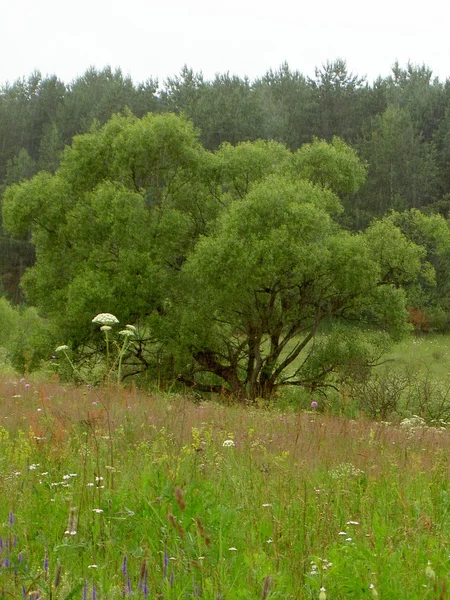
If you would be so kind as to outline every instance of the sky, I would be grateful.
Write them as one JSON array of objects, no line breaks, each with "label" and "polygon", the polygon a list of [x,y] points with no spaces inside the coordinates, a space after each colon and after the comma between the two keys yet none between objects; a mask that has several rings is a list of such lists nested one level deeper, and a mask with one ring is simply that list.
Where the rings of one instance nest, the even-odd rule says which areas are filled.
[{"label": "sky", "polygon": [[209,0],[80,0],[71,3],[57,0],[2,0],[0,11],[0,83],[12,82],[37,70],[45,76],[54,74],[67,84],[93,66],[99,69],[109,65],[132,77],[135,83],[157,78],[161,87],[167,78],[178,74],[184,64],[211,80],[216,73],[229,73],[256,79],[287,61],[291,68],[313,78],[315,68],[338,57],[346,60],[349,71],[373,81],[376,77],[389,75],[395,60],[405,67],[408,61],[416,64],[427,64],[443,82],[450,74],[450,37],[448,33],[450,2],[434,0],[423,1],[411,0],[340,0],[291,0],[230,0],[220,3]]}]

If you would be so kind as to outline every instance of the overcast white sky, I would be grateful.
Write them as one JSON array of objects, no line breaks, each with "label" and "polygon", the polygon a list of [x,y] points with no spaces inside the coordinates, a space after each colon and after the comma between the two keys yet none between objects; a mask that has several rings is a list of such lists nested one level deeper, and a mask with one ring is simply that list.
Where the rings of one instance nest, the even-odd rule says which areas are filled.
[{"label": "overcast white sky", "polygon": [[152,76],[160,81],[179,72],[184,63],[211,79],[216,72],[246,75],[253,79],[264,74],[270,67],[277,68],[285,59],[292,69],[297,69],[305,75],[313,76],[315,66],[340,57],[346,59],[349,70],[361,76],[366,74],[370,82],[378,75],[387,76],[396,59],[403,67],[409,59],[414,63],[427,64],[442,81],[450,76],[450,41],[449,28],[450,6],[448,0],[423,2],[400,0],[321,0],[229,0],[220,3],[208,0],[78,0],[72,3],[60,0],[1,0],[0,16],[2,24],[0,35],[0,83],[13,81],[38,69],[45,75],[54,74],[67,83],[83,73],[90,66],[101,68],[107,65],[120,68],[137,82]]}]

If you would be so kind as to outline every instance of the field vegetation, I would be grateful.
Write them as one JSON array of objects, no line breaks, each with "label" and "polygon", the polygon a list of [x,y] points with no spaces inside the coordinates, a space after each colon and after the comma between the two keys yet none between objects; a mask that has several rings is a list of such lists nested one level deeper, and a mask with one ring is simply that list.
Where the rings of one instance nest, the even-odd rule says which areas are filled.
[{"label": "field vegetation", "polygon": [[268,599],[328,600],[363,599],[443,600],[449,596],[450,540],[449,444],[450,418],[449,337],[450,317],[450,255],[448,146],[450,85],[432,79],[428,68],[394,66],[392,77],[369,86],[337,60],[307,79],[286,65],[253,83],[222,75],[210,83],[186,68],[160,91],[155,81],[136,88],[117,71],[90,72],[71,86],[38,75],[3,88],[0,99],[0,365],[4,365],[0,383],[0,598],[111,600],[122,598],[178,600],[199,597],[209,600]]},{"label": "field vegetation", "polygon": [[186,395],[145,393],[134,388],[72,386],[46,380],[20,378],[11,373],[2,376],[0,412],[1,482],[0,506],[2,567],[0,573],[0,598],[163,598],[254,599],[279,598],[336,600],[370,598],[417,600],[447,598],[450,549],[449,430],[444,426],[427,427],[419,418],[387,423],[336,417],[320,404],[305,411],[283,411],[214,402],[204,403]]}]

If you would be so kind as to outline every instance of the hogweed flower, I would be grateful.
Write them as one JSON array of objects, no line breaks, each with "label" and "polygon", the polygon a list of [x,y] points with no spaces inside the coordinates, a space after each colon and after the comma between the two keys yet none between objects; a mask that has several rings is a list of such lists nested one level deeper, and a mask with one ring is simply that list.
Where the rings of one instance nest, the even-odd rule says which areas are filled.
[{"label": "hogweed flower", "polygon": [[69,346],[65,345],[60,345],[55,349],[55,353],[57,353],[69,350]]},{"label": "hogweed flower", "polygon": [[228,439],[223,442],[223,447],[233,447],[235,446],[235,442],[233,440],[229,439]]},{"label": "hogweed flower", "polygon": [[114,325],[119,323],[119,321],[113,314],[109,313],[99,313],[92,319],[92,323],[103,325]]},{"label": "hogweed flower", "polygon": [[[125,337],[134,337],[135,335],[135,334],[132,330],[128,329],[125,329],[120,331],[117,334]],[[104,327],[100,328],[103,329],[103,328]]]},{"label": "hogweed flower", "polygon": [[113,328],[112,327],[108,325],[104,325],[100,327],[100,330],[103,331],[109,331]]}]

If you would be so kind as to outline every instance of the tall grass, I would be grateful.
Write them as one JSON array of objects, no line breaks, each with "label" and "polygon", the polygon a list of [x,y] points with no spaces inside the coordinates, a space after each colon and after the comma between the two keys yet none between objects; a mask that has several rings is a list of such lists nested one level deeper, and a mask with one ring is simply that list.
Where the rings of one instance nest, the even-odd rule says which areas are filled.
[{"label": "tall grass", "polygon": [[27,381],[8,376],[0,383],[0,558],[0,598],[163,598],[167,600],[201,597],[207,599],[310,599],[325,595],[329,600],[370,598],[415,600],[447,597],[450,548],[449,432],[443,429],[404,427],[333,418],[314,411],[290,414],[209,403],[197,404],[179,395],[149,395],[133,390],[75,388],[46,381]]}]

